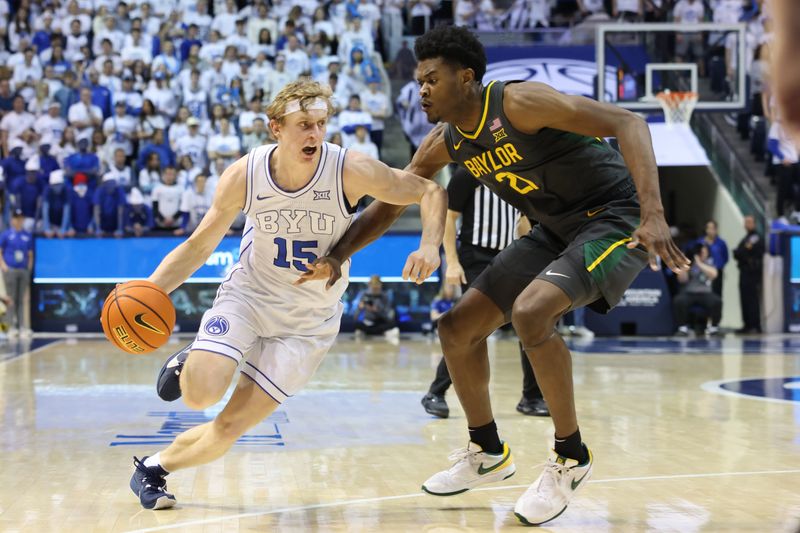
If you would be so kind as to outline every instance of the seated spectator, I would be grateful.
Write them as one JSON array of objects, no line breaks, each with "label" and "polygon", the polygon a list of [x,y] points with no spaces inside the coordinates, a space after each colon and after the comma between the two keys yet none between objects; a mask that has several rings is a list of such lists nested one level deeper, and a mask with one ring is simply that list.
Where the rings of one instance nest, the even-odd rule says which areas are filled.
[{"label": "seated spectator", "polygon": [[254,148],[271,142],[267,128],[265,119],[259,117],[254,120],[252,130],[250,133],[243,136],[242,147],[242,152],[247,153]]},{"label": "seated spectator", "polygon": [[208,116],[209,95],[207,91],[200,82],[200,72],[194,68],[190,73],[188,85],[183,90],[183,106],[189,109],[190,115],[200,120],[206,120]]},{"label": "seated spectator", "polygon": [[195,179],[192,185],[183,191],[180,208],[181,218],[181,226],[173,232],[176,235],[182,235],[193,232],[210,207],[212,198],[208,193],[206,189],[206,183],[207,179],[205,175],[199,174]]},{"label": "seated spectator", "polygon": [[146,206],[144,197],[138,188],[133,188],[129,194],[124,217],[124,228],[127,233],[139,237],[152,230],[154,224],[152,210],[147,204]]},{"label": "seated spectator", "polygon": [[176,230],[180,225],[179,214],[182,195],[182,189],[177,183],[177,170],[173,165],[168,165],[163,169],[162,183],[156,185],[153,190],[151,196],[155,226],[157,229],[166,230]]},{"label": "seated spectator", "polygon": [[188,134],[175,139],[175,153],[178,158],[188,155],[197,167],[202,168],[206,167],[208,162],[207,157],[207,140],[205,136],[199,133],[200,129],[200,122],[196,117],[192,116],[187,119],[186,124],[188,130]]},{"label": "seated spectator", "polygon": [[[155,111],[165,119],[169,121],[173,120],[177,113],[178,109],[178,101],[175,94],[168,84],[167,75],[164,70],[156,70],[153,76],[153,80],[147,90],[144,91],[143,96],[145,99],[151,101],[155,107]],[[167,129],[163,127],[157,129]]]},{"label": "seated spectator", "polygon": [[456,301],[456,286],[452,284],[443,284],[439,292],[431,304],[430,316],[432,331],[436,331],[438,326],[438,322],[441,317],[455,305]]},{"label": "seated spectator", "polygon": [[95,192],[93,198],[95,227],[97,236],[102,237],[106,234],[112,234],[116,237],[121,237],[123,234],[123,218],[126,201],[124,189],[118,183],[111,174],[105,174],[102,182]]},{"label": "seated spectator", "polygon": [[49,177],[49,182],[43,194],[42,216],[43,230],[45,237],[51,238],[55,236],[62,238],[68,229],[70,216],[69,199],[69,192],[67,187],[64,182],[64,175],[63,171],[59,169],[52,172]]},{"label": "seated spectator", "polygon": [[190,155],[187,154],[179,158],[179,168],[177,176],[177,183],[182,189],[191,188],[196,177],[202,173],[202,169],[193,163],[193,161]]},{"label": "seated spectator", "polygon": [[14,67],[13,74],[11,79],[13,87],[17,94],[21,95],[26,101],[30,102],[36,94],[36,84],[42,77],[43,71],[38,59],[35,56],[35,49],[29,46],[24,52],[24,59],[22,63]]},{"label": "seated spectator", "polygon": [[350,96],[348,107],[339,114],[338,121],[338,126],[343,136],[345,147],[355,142],[355,132],[356,126],[361,125],[371,129],[372,122],[372,118],[369,113],[362,110],[361,101],[358,94],[354,94]]},{"label": "seated spectator", "polygon": [[359,93],[364,91],[371,80],[379,80],[381,74],[369,56],[365,55],[364,48],[357,47],[352,50],[349,64],[345,72],[352,80],[355,85],[355,88]]},{"label": "seated spectator", "polygon": [[39,147],[40,152],[38,156],[40,168],[40,171],[44,181],[46,182],[52,172],[60,168],[60,166],[56,158],[50,154],[51,146],[50,142],[42,142]]},{"label": "seated spectator", "polygon": [[73,186],[68,190],[69,202],[69,211],[68,228],[64,235],[68,237],[73,237],[77,235],[90,235],[94,233],[93,212],[92,196],[89,192],[88,177],[82,173],[76,173],[73,178]]},{"label": "seated spectator", "polygon": [[717,277],[718,272],[714,265],[707,246],[703,244],[699,244],[694,247],[692,263],[689,272],[681,272],[676,275],[680,285],[679,290],[673,301],[673,306],[675,317],[678,327],[677,336],[688,336],[690,332],[689,316],[691,308],[695,306],[702,307],[706,313],[710,315],[711,325],[705,328],[706,335],[719,335],[720,331],[718,326],[721,319],[722,299],[712,291],[713,280]]},{"label": "seated spectator", "polygon": [[118,149],[122,150],[126,157],[132,157],[134,147],[133,143],[136,138],[136,120],[131,116],[126,113],[126,105],[124,101],[118,100],[114,107],[114,115],[104,120],[103,131],[107,139],[108,149],[112,154]]},{"label": "seated spectator", "polygon": [[25,166],[26,172],[25,179],[17,180],[10,186],[9,192],[12,196],[11,201],[13,209],[20,211],[24,217],[24,228],[26,232],[32,233],[36,230],[38,221],[40,217],[42,205],[42,197],[44,190],[44,184],[40,176],[40,168],[38,158],[35,157],[28,160]]},{"label": "seated spectator", "polygon": [[390,338],[398,338],[400,329],[395,325],[394,312],[388,295],[384,293],[382,283],[378,275],[372,275],[369,281],[367,289],[359,295],[357,306],[354,316],[356,323],[356,334],[377,335],[383,334]]},{"label": "seated spectator", "polygon": [[13,100],[13,107],[11,111],[6,113],[0,121],[0,141],[2,145],[3,154],[7,156],[10,152],[11,141],[19,139],[26,130],[33,129],[36,119],[34,115],[25,110],[25,101],[22,96],[15,96]]},{"label": "seated spectator", "polygon": [[384,92],[380,90],[380,78],[369,79],[368,90],[361,93],[361,99],[363,110],[370,114],[372,119],[371,126],[369,133],[370,138],[377,148],[380,154],[382,146],[384,127],[384,120],[391,116],[391,108],[389,100]]},{"label": "seated spectator", "polygon": [[276,55],[274,68],[269,74],[266,86],[264,88],[264,100],[269,101],[287,84],[293,80],[289,72],[286,71],[286,58],[283,53],[279,53]]},{"label": "seated spectator", "polygon": [[139,115],[139,121],[137,125],[137,137],[140,142],[147,142],[151,141],[156,131],[167,129],[167,124],[163,117],[158,113],[152,101],[148,99],[143,99],[141,109]]},{"label": "seated spectator", "polygon": [[150,202],[150,196],[155,187],[161,183],[161,161],[158,152],[151,152],[146,159],[146,164],[142,167],[138,175],[137,186],[144,197],[146,202]]},{"label": "seated spectator", "polygon": [[3,169],[6,186],[9,188],[18,180],[24,179],[26,173],[25,168],[26,161],[22,157],[23,150],[26,144],[17,138],[9,142],[9,149],[8,156],[0,161],[0,165]]},{"label": "seated spectator", "polygon": [[235,160],[241,156],[241,143],[238,136],[231,130],[230,121],[226,118],[222,118],[219,122],[220,132],[211,136],[208,141],[207,148],[208,160],[215,160],[218,158],[224,158],[226,166],[232,164]]},{"label": "seated spectator", "polygon": [[48,106],[47,113],[38,117],[34,123],[33,128],[36,133],[39,137],[40,143],[52,145],[57,144],[62,140],[63,133],[67,126],[66,120],[61,117],[61,104],[56,100],[51,100]]},{"label": "seated spectator", "polygon": [[261,118],[265,123],[269,121],[266,115],[262,110],[261,101],[259,97],[256,96],[251,98],[249,104],[249,110],[239,114],[239,131],[244,135],[252,133],[254,128],[253,123],[257,118]]},{"label": "seated spectator", "polygon": [[133,117],[138,117],[141,113],[144,102],[142,95],[134,86],[135,77],[131,74],[126,72],[122,79],[122,88],[119,93],[115,92],[113,96],[116,102],[123,102],[125,105],[126,114]]},{"label": "seated spectator", "polygon": [[132,169],[126,163],[126,156],[125,151],[119,148],[114,151],[113,162],[108,168],[107,172],[102,176],[102,182],[113,180],[121,187],[128,189],[133,185]]},{"label": "seated spectator", "polygon": [[101,128],[103,124],[103,112],[100,107],[92,103],[92,90],[87,87],[80,88],[80,100],[76,103],[70,106],[68,112],[68,123],[76,129],[76,134],[78,138],[88,138],[91,134],[93,128]]},{"label": "seated spectator", "polygon": [[175,155],[166,140],[163,128],[155,131],[149,142],[140,147],[139,157],[137,162],[141,168],[151,153],[158,153],[162,165],[175,165]]},{"label": "seated spectator", "polygon": [[97,183],[100,167],[100,161],[96,154],[89,150],[90,144],[90,139],[86,138],[80,138],[77,143],[78,152],[67,156],[64,161],[64,170],[67,177],[71,178],[77,173],[83,174],[87,177],[90,188],[93,190]]},{"label": "seated spectator", "polygon": [[355,127],[355,135],[352,137],[347,146],[348,149],[362,153],[375,159],[379,158],[378,148],[370,139],[368,135],[368,130],[366,126],[360,124]]}]

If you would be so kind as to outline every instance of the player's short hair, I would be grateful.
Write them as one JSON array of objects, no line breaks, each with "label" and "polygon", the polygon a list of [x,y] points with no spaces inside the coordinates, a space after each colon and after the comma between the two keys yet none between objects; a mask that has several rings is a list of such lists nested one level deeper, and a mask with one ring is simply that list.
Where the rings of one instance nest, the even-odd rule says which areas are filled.
[{"label": "player's short hair", "polygon": [[279,91],[270,104],[267,109],[267,114],[270,119],[282,123],[285,116],[287,104],[293,101],[298,101],[301,110],[306,111],[308,106],[314,103],[318,98],[324,100],[327,106],[328,112],[328,117],[332,116],[334,109],[331,100],[332,90],[327,86],[315,81],[303,80],[299,80],[288,84]]},{"label": "player's short hair", "polygon": [[415,40],[414,51],[418,61],[430,59],[441,58],[447,63],[464,68],[470,68],[474,71],[476,81],[481,82],[486,70],[487,59],[484,48],[476,36],[466,28],[458,26],[437,26]]}]

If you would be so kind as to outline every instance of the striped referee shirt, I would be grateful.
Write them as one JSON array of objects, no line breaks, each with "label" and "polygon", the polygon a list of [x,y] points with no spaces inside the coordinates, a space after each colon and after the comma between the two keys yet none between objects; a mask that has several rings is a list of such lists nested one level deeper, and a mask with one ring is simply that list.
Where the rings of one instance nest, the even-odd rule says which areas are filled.
[{"label": "striped referee shirt", "polygon": [[448,195],[448,209],[461,213],[461,226],[457,238],[459,243],[498,251],[503,249],[515,239],[518,211],[512,206],[501,199],[475,179],[464,168],[458,168],[454,173],[447,187]]}]

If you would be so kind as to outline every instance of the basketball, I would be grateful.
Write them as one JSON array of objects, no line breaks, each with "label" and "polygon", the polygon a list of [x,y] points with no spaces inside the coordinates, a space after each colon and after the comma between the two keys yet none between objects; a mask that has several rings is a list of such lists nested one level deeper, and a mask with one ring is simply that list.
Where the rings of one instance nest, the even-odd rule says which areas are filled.
[{"label": "basketball", "polygon": [[129,353],[142,354],[152,352],[166,343],[174,327],[176,319],[175,309],[168,295],[157,285],[145,280],[136,280],[119,285],[113,289],[104,302],[101,317],[102,328],[106,337],[119,348]]}]

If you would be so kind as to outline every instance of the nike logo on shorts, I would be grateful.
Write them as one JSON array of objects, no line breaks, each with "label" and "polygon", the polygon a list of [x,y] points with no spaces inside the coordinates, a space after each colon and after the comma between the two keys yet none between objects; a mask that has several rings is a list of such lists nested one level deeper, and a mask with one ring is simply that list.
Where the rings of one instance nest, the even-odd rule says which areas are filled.
[{"label": "nike logo on shorts", "polygon": [[548,270],[545,274],[545,275],[550,276],[554,276],[563,277],[569,279],[570,277],[571,276],[551,271],[553,270]]},{"label": "nike logo on shorts", "polygon": [[589,217],[590,218],[603,211],[607,208],[603,207],[602,207],[592,210],[588,210],[587,213],[587,217]]}]

